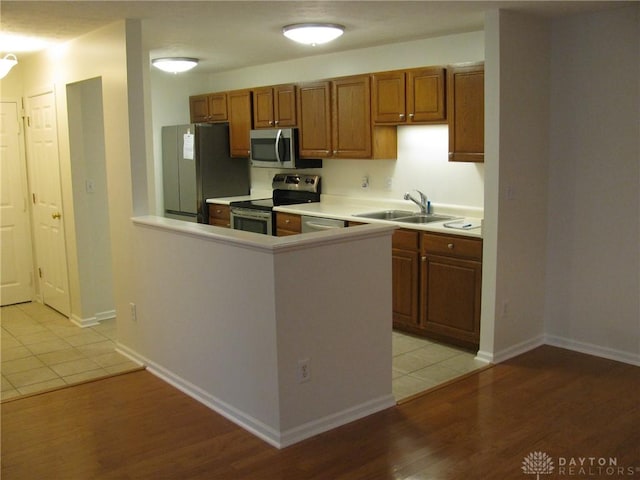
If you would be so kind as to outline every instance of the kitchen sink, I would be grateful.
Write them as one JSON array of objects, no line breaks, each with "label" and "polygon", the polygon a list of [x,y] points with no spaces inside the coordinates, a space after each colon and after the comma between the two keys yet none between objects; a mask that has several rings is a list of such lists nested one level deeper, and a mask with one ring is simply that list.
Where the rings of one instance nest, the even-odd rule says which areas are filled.
[{"label": "kitchen sink", "polygon": [[434,222],[450,220],[457,217],[435,214],[416,214],[411,216],[396,218],[395,221],[406,223],[422,224]]},{"label": "kitchen sink", "polygon": [[372,219],[389,220],[395,220],[399,218],[412,216],[417,214],[415,212],[402,210],[385,210],[381,211],[359,214],[353,216]]}]

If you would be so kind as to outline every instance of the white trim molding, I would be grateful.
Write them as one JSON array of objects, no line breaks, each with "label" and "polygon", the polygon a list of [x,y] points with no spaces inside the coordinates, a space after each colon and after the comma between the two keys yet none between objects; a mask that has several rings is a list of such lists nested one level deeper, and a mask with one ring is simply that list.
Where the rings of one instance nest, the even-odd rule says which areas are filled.
[{"label": "white trim molding", "polygon": [[94,316],[85,318],[81,318],[74,314],[71,314],[70,321],[81,328],[85,328],[99,325],[98,319]]},{"label": "white trim molding", "polygon": [[578,352],[596,356],[637,366],[640,366],[640,353],[632,353],[579,341],[553,335],[545,335],[545,344]]},{"label": "white trim molding", "polygon": [[386,395],[292,428],[283,432],[266,424],[212,395],[160,365],[140,355],[128,347],[118,343],[116,350],[133,361],[146,366],[148,371],[192,398],[206,406],[276,448],[281,449],[324,432],[396,405],[396,401],[392,394]]}]

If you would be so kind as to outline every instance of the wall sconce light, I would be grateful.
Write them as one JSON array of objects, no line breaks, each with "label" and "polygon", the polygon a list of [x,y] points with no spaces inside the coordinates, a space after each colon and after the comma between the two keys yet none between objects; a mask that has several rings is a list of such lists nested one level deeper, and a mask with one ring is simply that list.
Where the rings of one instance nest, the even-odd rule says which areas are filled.
[{"label": "wall sconce light", "polygon": [[0,79],[4,78],[9,72],[18,62],[16,56],[10,53],[4,56],[6,57],[0,59]]},{"label": "wall sconce light", "polygon": [[286,37],[299,43],[315,46],[315,45],[327,43],[337,38],[343,34],[345,27],[341,25],[320,23],[305,23],[301,24],[294,24],[283,27],[283,33]]},{"label": "wall sconce light", "polygon": [[152,59],[152,65],[161,70],[166,72],[175,74],[185,72],[195,67],[199,61],[197,58],[181,57],[165,57],[161,58]]}]

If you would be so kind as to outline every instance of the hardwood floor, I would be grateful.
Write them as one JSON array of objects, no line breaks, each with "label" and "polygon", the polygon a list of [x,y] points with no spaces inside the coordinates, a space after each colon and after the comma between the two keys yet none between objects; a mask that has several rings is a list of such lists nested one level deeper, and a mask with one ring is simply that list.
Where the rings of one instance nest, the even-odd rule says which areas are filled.
[{"label": "hardwood floor", "polygon": [[[640,368],[600,358],[545,346],[400,405],[282,450],[275,449],[148,373],[136,372],[26,398],[10,400],[2,404],[2,479],[234,479],[488,479],[537,478],[522,472],[523,459],[532,452],[543,452],[553,458],[554,473],[540,478],[580,478],[576,469],[572,475],[560,461],[578,457],[615,458],[618,467],[631,468],[632,478],[640,478]],[[589,478],[624,478],[602,474]]]}]

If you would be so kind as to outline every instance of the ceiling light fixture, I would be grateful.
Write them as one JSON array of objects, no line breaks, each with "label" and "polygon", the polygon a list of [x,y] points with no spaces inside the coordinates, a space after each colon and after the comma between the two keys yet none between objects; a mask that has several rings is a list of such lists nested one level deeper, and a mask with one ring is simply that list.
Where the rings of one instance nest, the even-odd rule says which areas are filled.
[{"label": "ceiling light fixture", "polygon": [[152,65],[161,70],[166,72],[175,74],[185,72],[195,67],[199,61],[197,58],[181,57],[165,57],[161,58],[152,59]]},{"label": "ceiling light fixture", "polygon": [[9,72],[18,62],[16,56],[10,53],[4,56],[6,57],[0,59],[0,79],[4,78]]},{"label": "ceiling light fixture", "polygon": [[304,23],[302,24],[294,24],[283,27],[283,34],[290,39],[300,43],[314,46],[319,44],[323,44],[331,41],[337,38],[343,34],[345,27],[337,24],[313,23]]}]

